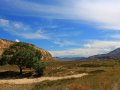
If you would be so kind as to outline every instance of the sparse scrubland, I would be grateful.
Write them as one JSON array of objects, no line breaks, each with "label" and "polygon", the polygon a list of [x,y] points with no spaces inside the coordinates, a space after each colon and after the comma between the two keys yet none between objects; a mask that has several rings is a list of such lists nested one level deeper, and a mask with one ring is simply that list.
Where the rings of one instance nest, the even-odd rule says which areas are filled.
[{"label": "sparse scrubland", "polygon": [[[46,62],[46,68],[44,72],[44,76],[63,76],[76,74],[83,73],[87,73],[90,75],[79,78],[76,78],[66,79],[54,81],[45,81],[38,83],[23,85],[18,85],[8,84],[0,85],[0,90],[120,90],[120,70],[120,62],[116,60],[100,60],[96,60],[92,61],[67,61],[61,62],[57,61],[51,62]],[[0,74],[1,74],[6,71],[14,71],[19,72],[19,68],[18,70],[17,66],[12,66],[6,65],[8,66],[1,66],[0,69]],[[27,69],[23,70],[24,73],[31,72],[31,70]]]},{"label": "sparse scrubland", "polygon": [[[52,59],[52,56],[47,52],[41,49],[35,47],[27,44],[27,47],[23,48],[24,44],[26,47],[26,44],[25,43],[19,43],[20,45],[20,47],[18,47],[19,45],[17,47],[10,49],[7,48],[11,45],[16,45],[15,42],[11,44],[8,46],[4,47],[9,44],[5,43],[9,41],[2,40],[1,43],[3,46],[1,46],[1,55],[2,53],[5,55],[4,58],[1,59],[0,64],[4,66],[0,66],[0,79],[3,80],[8,80],[13,79],[11,80],[19,79],[24,81],[26,77],[28,79],[38,80],[38,79],[35,75],[36,72],[38,75],[39,76],[44,75],[41,77],[39,77],[39,79],[43,77],[61,77],[73,75],[78,75],[84,73],[85,73],[89,74],[79,78],[68,78],[56,79],[53,81],[47,81],[32,83],[16,84],[5,82],[7,83],[0,83],[0,90],[120,90],[120,60],[116,60],[118,59],[116,57],[115,60],[101,60],[97,60],[90,59],[92,60],[76,61],[56,61]],[[20,67],[22,68],[22,72],[20,76]],[[44,70],[44,66],[45,64],[46,68]],[[8,50],[6,53],[3,51]],[[44,61],[44,65],[43,63],[40,63]],[[41,50],[43,51],[41,53],[40,49]],[[36,59],[36,56],[37,57],[39,58]],[[33,57],[35,58],[31,58],[32,57]],[[51,59],[53,60],[49,60],[50,59]],[[37,49],[37,53],[36,51]]]},{"label": "sparse scrubland", "polygon": [[[120,71],[119,73],[120,69],[120,66],[119,61],[110,60],[109,62],[109,60],[103,61],[99,61],[95,60],[97,61],[78,61],[70,62],[66,62],[63,64],[63,68],[67,68],[66,69],[66,73],[65,72],[65,71],[60,71],[56,72],[56,74],[61,72],[63,75],[63,73],[66,74],[67,72],[68,74],[67,70],[72,70],[74,73],[73,74],[81,73],[85,72],[90,74],[87,76],[85,76],[80,78],[74,79],[75,78],[65,80],[51,81],[53,82],[47,81],[42,83],[36,84],[33,90],[120,90],[120,85],[119,87],[120,81]],[[69,71],[69,74],[71,74],[73,73],[71,73]],[[55,73],[53,72],[54,74],[52,75],[55,75]],[[58,66],[60,64],[59,62]],[[61,64],[62,66],[62,63]],[[80,89],[77,89],[78,88]]]}]

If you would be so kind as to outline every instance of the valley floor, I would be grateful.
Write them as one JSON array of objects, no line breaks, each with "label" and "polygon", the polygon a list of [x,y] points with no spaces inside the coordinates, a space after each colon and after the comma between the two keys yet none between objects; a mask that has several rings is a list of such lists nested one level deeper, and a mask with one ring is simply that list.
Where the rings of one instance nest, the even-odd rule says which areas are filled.
[{"label": "valley floor", "polygon": [[[47,67],[46,68],[43,77],[34,79],[25,79],[27,78],[17,79],[12,77],[6,77],[3,73],[3,72],[10,71],[19,72],[19,70],[15,67],[17,66],[8,66],[0,67],[0,86],[0,90],[120,90],[120,61],[118,60],[105,60],[99,61],[101,60],[98,60],[94,61],[75,61],[57,62],[46,62]],[[24,70],[24,72],[28,72],[31,70]],[[9,80],[13,78],[15,80]],[[76,78],[73,78],[74,77]],[[4,80],[5,79],[7,80]]]}]

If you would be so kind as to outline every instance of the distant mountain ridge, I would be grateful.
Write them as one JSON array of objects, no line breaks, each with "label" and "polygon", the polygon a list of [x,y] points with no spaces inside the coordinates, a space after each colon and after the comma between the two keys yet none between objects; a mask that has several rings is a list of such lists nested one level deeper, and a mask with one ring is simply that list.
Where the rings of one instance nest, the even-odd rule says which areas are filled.
[{"label": "distant mountain ridge", "polygon": [[110,59],[120,59],[120,48],[118,48],[106,54],[103,54],[91,56],[86,59],[107,59],[105,60]]},{"label": "distant mountain ridge", "polygon": [[120,48],[118,48],[106,54],[104,54],[94,55],[87,58],[85,57],[54,57],[55,60],[62,61],[76,61],[89,60],[119,60],[120,58]]},{"label": "distant mountain ridge", "polygon": [[[8,48],[10,48],[8,47],[16,42],[4,39],[0,39],[0,56],[1,56],[5,49]],[[47,51],[41,48],[39,48],[35,46],[35,48],[39,50],[42,55],[42,56],[41,60],[44,61],[53,61],[53,58],[51,54]]]},{"label": "distant mountain ridge", "polygon": [[84,57],[54,57],[55,60],[62,61],[75,61],[84,60],[86,58]]}]

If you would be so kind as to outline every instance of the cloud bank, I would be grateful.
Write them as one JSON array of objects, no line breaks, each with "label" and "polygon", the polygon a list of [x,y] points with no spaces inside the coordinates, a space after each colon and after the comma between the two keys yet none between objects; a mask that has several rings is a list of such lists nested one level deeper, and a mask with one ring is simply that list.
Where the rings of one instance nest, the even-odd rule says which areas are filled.
[{"label": "cloud bank", "polygon": [[1,17],[0,22],[0,27],[5,31],[14,35],[19,36],[26,39],[37,40],[47,40],[52,42],[57,45],[61,47],[68,46],[72,46],[79,45],[75,42],[71,41],[61,40],[60,36],[61,37],[66,37],[65,33],[64,35],[57,35],[53,33],[49,33],[45,31],[47,30],[38,29],[40,28],[36,29],[33,29],[33,27],[29,25],[24,24],[24,23],[12,21],[6,19],[2,19]]},{"label": "cloud bank", "polygon": [[[0,7],[1,5],[0,11],[2,11],[4,10],[7,14],[19,16],[36,17],[40,17],[48,19],[56,19],[69,20],[73,20],[77,22],[83,22],[91,25],[94,27],[100,28],[99,29],[99,30],[118,31],[120,31],[120,1],[118,0],[56,0],[57,5],[50,3],[52,4],[40,3],[27,0],[1,0]],[[31,26],[23,24],[24,23],[19,22],[15,22],[5,19],[0,19],[0,27],[4,28],[5,31],[8,31],[24,38],[31,39],[49,40],[53,42],[55,42],[53,43],[62,47],[65,46],[71,46],[78,45],[78,43],[64,40],[59,40],[58,37],[54,36],[54,34],[51,34],[47,33],[40,29],[32,30],[33,29]],[[104,53],[110,52],[109,51],[119,47],[120,46],[120,42],[119,40],[115,41],[111,40],[89,40],[88,42],[82,45],[83,46],[79,48],[75,48],[57,51],[50,51],[53,55],[54,56],[73,56],[71,55],[78,56],[87,56]],[[116,38],[119,39],[119,34],[115,34],[117,35],[110,35],[110,37],[116,39]],[[0,12],[1,14],[3,13],[1,12]],[[55,0],[51,0],[53,1]]]},{"label": "cloud bank", "polygon": [[113,50],[117,48],[120,48],[120,41],[107,41],[93,40],[89,40],[91,41],[87,41],[89,42],[85,44],[84,43],[83,48],[77,48],[64,50],[54,51],[50,51],[53,56],[62,57],[72,56],[70,57],[74,56],[77,56],[86,57],[94,55],[108,53],[108,52]]},{"label": "cloud bank", "polygon": [[[1,0],[1,3],[7,5],[7,7],[9,7],[9,9],[7,8],[6,10],[6,6],[1,5],[1,9],[4,10],[5,10],[12,14],[27,16],[39,17],[43,17],[57,19],[65,19],[76,20],[81,21],[79,22],[85,21],[89,23],[93,23],[95,27],[101,28],[107,30],[120,30],[120,1],[118,0],[73,0],[59,0],[55,1],[60,3],[55,5],[52,5],[52,3],[48,4],[35,2],[31,2],[28,0],[10,0],[12,1],[6,0]],[[55,2],[54,0],[51,1]]]}]

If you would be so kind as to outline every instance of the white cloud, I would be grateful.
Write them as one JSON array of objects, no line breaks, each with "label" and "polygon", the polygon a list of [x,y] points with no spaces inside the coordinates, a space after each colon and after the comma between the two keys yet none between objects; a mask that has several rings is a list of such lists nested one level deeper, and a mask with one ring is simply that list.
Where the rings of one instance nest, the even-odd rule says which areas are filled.
[{"label": "white cloud", "polygon": [[6,19],[2,19],[1,17],[0,22],[0,27],[4,28],[4,30],[9,31],[22,31],[22,32],[30,29],[30,27],[26,25],[22,24],[24,23],[12,21]]},{"label": "white cloud", "polygon": [[14,41],[19,42],[21,41],[17,39]]},{"label": "white cloud", "polygon": [[[53,33],[51,34],[50,32],[50,34],[46,32],[44,31],[46,30],[37,29],[39,30],[33,30],[31,26],[26,25],[20,22],[16,22],[5,19],[0,19],[0,27],[4,28],[2,29],[10,33],[15,35],[20,36],[27,39],[40,39],[38,40],[42,39],[51,41],[55,44],[61,46],[59,47],[68,46],[72,46],[79,45],[77,43],[69,41],[63,40],[62,41],[59,37],[61,36],[59,35],[57,35]],[[64,35],[63,37],[65,37]]]},{"label": "white cloud", "polygon": [[87,0],[83,1],[79,0],[80,1],[75,1],[77,2],[73,5],[72,9],[73,8],[76,18],[81,19],[79,20],[84,20],[90,22],[97,23],[97,26],[101,28],[112,30],[120,30],[120,1],[118,0],[95,0],[91,1]]},{"label": "white cloud", "polygon": [[67,56],[84,56],[85,57],[98,54],[103,54],[115,49],[120,47],[120,41],[106,41],[94,40],[90,40],[90,42],[89,40],[87,44],[84,44],[83,48],[78,48],[65,50],[57,51],[50,51],[53,56],[64,56],[62,57]]},{"label": "white cloud", "polygon": [[120,47],[120,41],[106,41],[102,40],[104,41],[100,40],[102,41],[98,40],[89,40],[87,44],[84,44],[84,47],[89,48],[104,48],[102,49],[109,48],[116,48]]},{"label": "white cloud", "polygon": [[93,48],[78,48],[74,49],[65,50],[57,51],[50,51],[51,54],[56,57],[56,56],[58,57],[61,56],[59,57],[63,56],[62,57],[70,56],[74,56],[85,57],[98,54],[100,54],[110,51],[107,49]]},{"label": "white cloud", "polygon": [[66,46],[78,46],[79,44],[75,42],[64,40],[56,39],[54,40],[53,41],[53,42],[61,47]]},{"label": "white cloud", "polygon": [[110,37],[116,39],[120,39],[120,34],[114,34],[110,35]]},{"label": "white cloud", "polygon": [[16,35],[24,37],[22,38],[33,39],[47,39],[47,35],[44,34],[43,30],[33,30],[32,27],[31,27],[20,22],[11,21],[6,19],[0,19],[0,27],[4,28],[2,29],[10,33]]},{"label": "white cloud", "polygon": [[41,16],[46,17],[56,18],[69,19],[83,21],[81,20],[94,23],[97,23],[93,25],[98,27],[110,30],[120,30],[120,1],[118,0],[85,0],[65,0],[57,1],[61,4],[51,5],[38,3],[22,0],[11,0],[12,3],[9,3],[9,0],[6,0],[6,3],[10,6],[12,6],[9,8],[13,8],[13,12],[12,10],[11,13],[15,13],[16,9],[17,9],[16,15],[17,14],[39,17]]},{"label": "white cloud", "polygon": [[40,33],[40,30],[37,30],[37,31],[25,33],[17,34],[18,35],[19,35],[27,39],[48,39],[50,38],[41,31]]},{"label": "white cloud", "polygon": [[5,27],[9,26],[9,21],[5,19],[0,19],[0,26],[5,26]]}]

